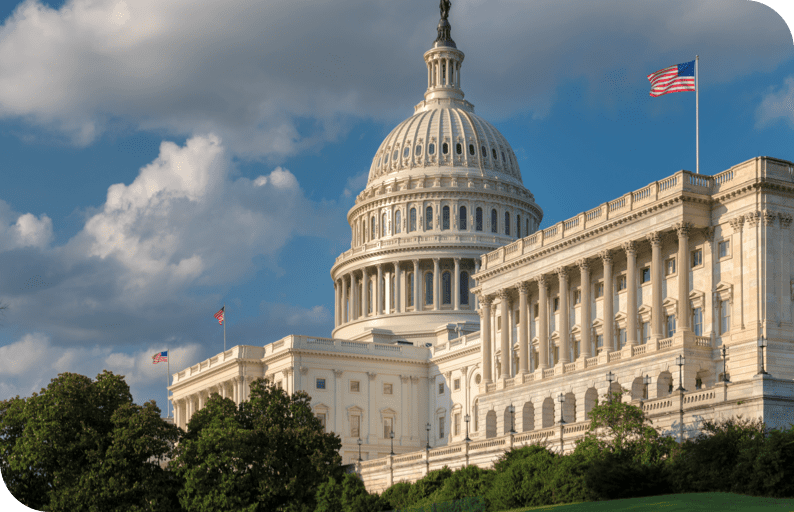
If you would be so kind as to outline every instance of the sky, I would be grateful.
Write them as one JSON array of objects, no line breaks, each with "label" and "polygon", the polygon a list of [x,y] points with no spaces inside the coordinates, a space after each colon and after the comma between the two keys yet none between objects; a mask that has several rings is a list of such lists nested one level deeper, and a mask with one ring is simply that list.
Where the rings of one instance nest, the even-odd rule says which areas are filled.
[{"label": "sky", "polygon": [[[435,39],[439,13],[437,0],[201,0],[72,0],[57,2],[0,0],[0,302],[8,307],[0,315],[0,399],[37,392],[62,371],[94,376],[106,369],[125,376],[137,404],[153,399],[165,410],[167,366],[152,363],[152,354],[168,349],[172,374],[223,351],[223,331],[212,314],[227,305],[227,345],[265,345],[289,334],[332,335],[334,289],[329,272],[336,256],[350,246],[346,214],[364,185],[374,153],[393,127],[412,114],[427,87],[423,54]],[[682,92],[651,99],[648,73],[699,57],[701,173],[714,174],[760,154],[794,161],[794,43],[789,26],[773,8],[746,0],[587,1],[452,0],[452,36],[465,55],[460,84],[479,115],[493,123],[513,146],[526,185],[544,211],[544,228],[683,169],[695,169],[695,94]]]}]

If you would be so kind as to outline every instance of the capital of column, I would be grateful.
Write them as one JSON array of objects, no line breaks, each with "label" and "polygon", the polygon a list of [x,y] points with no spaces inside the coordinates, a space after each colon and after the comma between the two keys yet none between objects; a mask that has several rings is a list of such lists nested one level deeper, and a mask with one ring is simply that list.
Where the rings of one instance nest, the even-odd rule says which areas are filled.
[{"label": "capital of column", "polygon": [[577,268],[578,267],[579,268],[581,272],[589,272],[590,270],[590,265],[588,260],[584,259],[580,259],[576,261]]},{"label": "capital of column", "polygon": [[745,215],[745,218],[749,226],[753,227],[757,225],[760,221],[761,217],[761,212],[759,211],[753,211],[755,212],[750,212]]},{"label": "capital of column", "polygon": [[462,258],[458,257],[454,257],[453,260],[455,264],[459,265]]},{"label": "capital of column", "polygon": [[768,210],[763,210],[762,216],[763,216],[764,225],[766,226],[770,226],[774,224],[774,221],[777,215],[773,212]]},{"label": "capital of column", "polygon": [[628,254],[636,254],[636,251],[637,247],[635,242],[633,241],[627,241],[622,244],[622,247],[624,251]]},{"label": "capital of column", "polygon": [[782,212],[778,214],[780,220],[780,224],[781,228],[789,228],[792,222],[793,218],[791,214],[787,214]]},{"label": "capital of column", "polygon": [[507,303],[511,302],[510,296],[507,288],[504,288],[500,290],[498,294],[503,303]]},{"label": "capital of column", "polygon": [[682,222],[676,224],[673,226],[679,238],[689,238],[689,232],[692,226],[691,223],[686,222]]},{"label": "capital of column", "polygon": [[406,385],[409,381],[410,377],[406,375],[400,375],[401,382]]},{"label": "capital of column", "polygon": [[728,221],[736,234],[742,231],[745,219],[743,215],[738,216],[733,218]]},{"label": "capital of column", "polygon": [[529,291],[529,282],[525,281],[523,281],[515,285],[515,287],[519,292],[520,295],[527,295]]},{"label": "capital of column", "polygon": [[370,380],[374,380],[376,378],[377,374],[376,372],[366,372]]},{"label": "capital of column", "polygon": [[554,271],[558,276],[559,281],[562,283],[567,283],[568,273],[568,271],[566,267],[559,267],[554,270]]},{"label": "capital of column", "polygon": [[464,366],[460,368],[461,375],[464,377],[467,375],[468,366]]},{"label": "capital of column", "polygon": [[612,262],[612,256],[610,250],[603,250],[598,253],[598,255],[602,260],[604,264],[611,264]]},{"label": "capital of column", "polygon": [[715,228],[714,226],[710,226],[708,227],[703,229],[703,234],[706,241],[710,244],[712,244],[714,240],[715,232]]},{"label": "capital of column", "polygon": [[434,265],[436,265],[440,263],[440,258],[436,257],[435,257],[431,259],[434,263]]},{"label": "capital of column", "polygon": [[413,259],[411,260],[414,265],[414,266],[418,266],[420,261],[419,259]]},{"label": "capital of column", "polygon": [[543,275],[536,276],[534,279],[538,284],[539,287],[546,287],[547,285],[547,279],[546,275],[541,274]]},{"label": "capital of column", "polygon": [[344,372],[344,370],[340,369],[333,369],[333,372],[336,378],[341,378]]},{"label": "capital of column", "polygon": [[493,297],[486,295],[479,294],[481,295],[477,295],[477,297],[478,301],[481,305],[490,307],[492,305],[493,301]]}]

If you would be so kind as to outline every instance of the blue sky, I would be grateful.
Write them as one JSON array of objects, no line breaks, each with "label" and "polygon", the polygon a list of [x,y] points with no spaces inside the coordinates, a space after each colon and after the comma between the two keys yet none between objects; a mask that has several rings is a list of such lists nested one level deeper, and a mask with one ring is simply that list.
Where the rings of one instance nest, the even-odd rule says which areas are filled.
[{"label": "blue sky", "polygon": [[[165,399],[165,364],[151,365],[152,354],[169,348],[173,373],[223,349],[222,330],[212,316],[224,303],[228,307],[227,344],[265,345],[290,333],[329,336],[333,326],[333,286],[328,272],[336,256],[350,245],[346,213],[364,185],[373,154],[393,126],[410,116],[425,90],[426,71],[422,56],[434,39],[438,13],[436,0],[377,1],[85,0],[19,3],[0,0],[0,301],[8,307],[0,321],[0,397],[31,395],[64,370],[95,376],[104,368],[126,375],[137,402]],[[456,0],[451,11],[452,36],[466,56],[460,77],[467,99],[504,134],[515,150],[525,183],[545,212],[544,228],[684,168],[695,170],[694,92],[650,98],[647,73],[700,56],[701,172],[709,175],[761,154],[794,161],[794,46],[788,26],[772,8],[743,0],[538,2],[525,0]]]}]

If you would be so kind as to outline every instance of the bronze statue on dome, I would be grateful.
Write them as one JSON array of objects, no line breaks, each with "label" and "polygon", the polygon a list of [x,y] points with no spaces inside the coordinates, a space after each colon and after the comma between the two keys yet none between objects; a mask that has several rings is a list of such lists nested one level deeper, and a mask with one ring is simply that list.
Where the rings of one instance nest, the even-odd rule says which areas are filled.
[{"label": "bronze statue on dome", "polygon": [[450,11],[451,3],[449,0],[440,0],[440,9],[441,19],[446,20],[448,19],[449,11]]},{"label": "bronze statue on dome", "polygon": [[448,21],[448,18],[451,5],[450,0],[440,0],[440,5],[439,5],[441,17],[437,28],[438,36],[435,42],[435,46],[444,46],[457,47],[451,37],[451,27]]}]

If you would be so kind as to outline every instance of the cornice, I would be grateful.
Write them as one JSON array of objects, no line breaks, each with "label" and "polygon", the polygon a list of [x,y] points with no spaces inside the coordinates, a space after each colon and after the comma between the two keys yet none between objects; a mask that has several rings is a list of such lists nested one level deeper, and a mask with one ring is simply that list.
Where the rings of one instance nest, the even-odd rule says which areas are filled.
[{"label": "cornice", "polygon": [[438,365],[460,357],[468,356],[480,352],[481,342],[461,350],[456,351],[452,353],[444,354],[437,357],[432,357],[429,363]]},{"label": "cornice", "polygon": [[[423,253],[440,250],[450,253],[443,258],[452,258],[456,257],[477,259],[483,254],[501,247],[504,245],[480,245],[476,244],[468,245],[463,245],[467,242],[446,242],[431,245],[425,244],[420,244],[410,247],[399,247],[380,249],[375,249],[371,252],[364,252],[334,264],[331,269],[331,275],[334,281],[340,268],[346,265],[359,263],[363,260],[367,260],[375,257],[380,258],[391,256],[401,253],[411,253],[412,257],[398,258],[396,261],[409,261],[413,259],[425,259],[431,257],[428,255],[423,257]],[[456,253],[466,251],[476,251],[477,255],[468,256],[461,254],[459,257]],[[395,261],[377,261],[384,264],[394,263]],[[360,267],[345,270],[345,273],[352,271],[358,270]]]},{"label": "cornice", "polygon": [[316,350],[300,348],[288,348],[287,350],[273,355],[262,360],[263,363],[269,365],[273,362],[282,359],[292,357],[296,355],[307,356],[320,356],[324,358],[330,358],[352,360],[398,363],[401,364],[411,364],[419,366],[427,366],[430,360],[418,360],[406,358],[399,358],[395,356],[384,356],[365,354],[361,354],[353,352],[346,352],[342,353],[331,351]]}]

